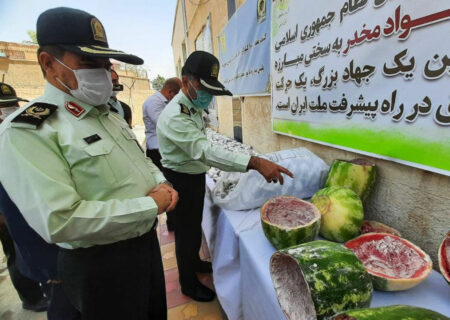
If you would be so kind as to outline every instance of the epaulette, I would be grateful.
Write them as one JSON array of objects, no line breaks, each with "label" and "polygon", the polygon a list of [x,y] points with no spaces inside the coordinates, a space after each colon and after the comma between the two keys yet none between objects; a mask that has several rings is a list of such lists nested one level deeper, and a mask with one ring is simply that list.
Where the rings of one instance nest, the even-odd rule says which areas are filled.
[{"label": "epaulette", "polygon": [[179,103],[180,107],[180,112],[189,116],[191,116],[191,113],[188,107],[181,103]]},{"label": "epaulette", "polygon": [[40,102],[36,102],[24,110],[14,118],[11,122],[14,127],[27,127],[31,126],[37,128],[48,118],[56,111],[57,107],[56,105]]}]

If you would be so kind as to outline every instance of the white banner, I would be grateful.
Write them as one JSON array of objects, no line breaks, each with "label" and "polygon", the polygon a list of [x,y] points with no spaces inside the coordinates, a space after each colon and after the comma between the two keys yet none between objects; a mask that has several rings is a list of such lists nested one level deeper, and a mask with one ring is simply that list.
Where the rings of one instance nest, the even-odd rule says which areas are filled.
[{"label": "white banner", "polygon": [[272,79],[272,106],[273,128],[276,132],[383,158],[390,159],[450,176],[450,0],[417,0],[411,1],[389,0],[276,0],[272,7],[271,65]]}]

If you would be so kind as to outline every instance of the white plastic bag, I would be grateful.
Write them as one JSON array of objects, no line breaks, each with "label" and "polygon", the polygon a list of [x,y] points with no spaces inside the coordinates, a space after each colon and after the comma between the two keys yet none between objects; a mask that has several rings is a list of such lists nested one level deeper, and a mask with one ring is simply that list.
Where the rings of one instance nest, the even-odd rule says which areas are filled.
[{"label": "white plastic bag", "polygon": [[284,185],[269,183],[268,184],[264,177],[255,170],[251,170],[245,173],[227,172],[217,181],[212,193],[214,203],[227,210],[246,210],[260,207],[269,199],[277,196],[284,195],[294,196],[300,198],[308,198],[314,195],[317,191],[323,187],[330,167],[320,158],[306,148],[298,148],[296,149],[284,150],[264,155],[263,157],[284,167],[291,171],[295,176],[294,180],[284,174]]}]

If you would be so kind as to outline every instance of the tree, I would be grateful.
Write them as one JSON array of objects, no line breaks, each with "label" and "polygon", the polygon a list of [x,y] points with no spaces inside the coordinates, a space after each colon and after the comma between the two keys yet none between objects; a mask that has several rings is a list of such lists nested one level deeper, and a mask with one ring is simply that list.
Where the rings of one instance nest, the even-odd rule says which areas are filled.
[{"label": "tree", "polygon": [[30,30],[28,30],[27,33],[30,39],[31,40],[26,42],[30,42],[35,44],[39,43],[37,41],[37,36],[36,31]]},{"label": "tree", "polygon": [[162,89],[164,84],[166,80],[164,77],[158,74],[156,78],[152,80],[152,83],[153,89],[158,90],[158,91]]}]

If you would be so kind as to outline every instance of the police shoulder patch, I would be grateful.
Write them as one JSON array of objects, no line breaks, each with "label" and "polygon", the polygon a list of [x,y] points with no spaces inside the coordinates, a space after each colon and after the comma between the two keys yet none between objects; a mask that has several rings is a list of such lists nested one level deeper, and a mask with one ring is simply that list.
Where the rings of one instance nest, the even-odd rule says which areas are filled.
[{"label": "police shoulder patch", "polygon": [[189,116],[191,116],[191,113],[188,107],[183,104],[180,103],[180,112]]},{"label": "police shoulder patch", "polygon": [[56,111],[57,107],[56,105],[40,102],[36,102],[24,110],[14,118],[11,122],[14,124],[23,124],[35,126],[37,128],[48,118]]}]

